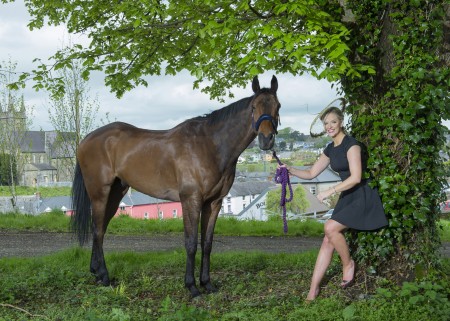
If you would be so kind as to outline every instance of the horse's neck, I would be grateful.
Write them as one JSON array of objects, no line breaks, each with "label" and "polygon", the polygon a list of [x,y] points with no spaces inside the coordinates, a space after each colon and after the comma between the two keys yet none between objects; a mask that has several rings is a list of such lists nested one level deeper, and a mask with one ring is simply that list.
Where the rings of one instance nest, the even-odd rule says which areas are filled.
[{"label": "horse's neck", "polygon": [[237,159],[241,153],[245,150],[256,137],[255,132],[252,127],[252,117],[250,108],[247,108],[237,114],[236,121],[229,120],[225,126],[221,126],[218,130],[218,135],[215,135],[216,139],[215,143],[230,159]]}]

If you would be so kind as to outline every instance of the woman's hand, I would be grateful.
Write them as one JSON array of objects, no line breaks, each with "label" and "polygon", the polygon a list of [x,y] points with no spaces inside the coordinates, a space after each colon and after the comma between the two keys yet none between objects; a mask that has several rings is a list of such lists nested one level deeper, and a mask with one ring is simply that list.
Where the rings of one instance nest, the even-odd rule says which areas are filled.
[{"label": "woman's hand", "polygon": [[329,189],[325,191],[320,192],[317,196],[318,200],[321,202],[322,202],[326,199],[333,195],[334,193],[334,189],[332,188],[330,189]]}]

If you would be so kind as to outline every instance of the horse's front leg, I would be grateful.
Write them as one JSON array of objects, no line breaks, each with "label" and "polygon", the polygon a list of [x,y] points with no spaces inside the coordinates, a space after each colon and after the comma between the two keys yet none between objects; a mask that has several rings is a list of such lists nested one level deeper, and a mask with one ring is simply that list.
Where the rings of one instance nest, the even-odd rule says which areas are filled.
[{"label": "horse's front leg", "polygon": [[222,199],[221,199],[208,204],[205,204],[202,211],[201,226],[201,241],[202,255],[201,260],[200,281],[200,285],[204,287],[208,293],[218,292],[217,290],[212,284],[210,278],[210,257],[212,249],[213,238],[214,230],[217,219],[222,203]]},{"label": "horse's front leg", "polygon": [[185,286],[190,292],[193,298],[202,295],[196,286],[194,274],[195,268],[195,258],[197,250],[198,238],[198,223],[200,212],[200,206],[197,205],[200,203],[192,198],[191,199],[183,201],[182,202],[183,217],[184,227],[185,247],[187,256],[186,261],[185,282]]}]

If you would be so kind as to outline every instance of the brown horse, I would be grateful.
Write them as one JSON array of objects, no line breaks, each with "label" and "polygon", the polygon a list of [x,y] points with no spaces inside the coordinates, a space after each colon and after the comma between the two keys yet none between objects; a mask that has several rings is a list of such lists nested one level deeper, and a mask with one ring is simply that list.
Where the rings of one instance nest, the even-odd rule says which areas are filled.
[{"label": "brown horse", "polygon": [[209,292],[216,291],[210,280],[210,258],[215,224],[222,205],[222,200],[228,193],[233,183],[238,157],[258,135],[259,147],[265,151],[273,148],[279,117],[280,104],[276,94],[278,86],[277,78],[273,76],[270,89],[260,87],[258,78],[254,77],[252,84],[254,95],[240,100],[207,115],[187,120],[171,129],[158,131],[141,129],[122,122],[111,123],[92,132],[81,142],[78,149],[76,170],[72,191],[72,199],[75,213],[72,217],[72,228],[77,234],[81,246],[86,242],[92,229],[93,239],[90,269],[100,284],[109,285],[110,281],[103,254],[103,239],[109,222],[116,212],[122,198],[130,187],[157,198],[181,202],[183,215],[185,244],[187,255],[185,278],[185,284],[193,297],[200,295],[194,276],[195,257],[197,249],[199,219],[201,228],[201,259],[200,284]]}]

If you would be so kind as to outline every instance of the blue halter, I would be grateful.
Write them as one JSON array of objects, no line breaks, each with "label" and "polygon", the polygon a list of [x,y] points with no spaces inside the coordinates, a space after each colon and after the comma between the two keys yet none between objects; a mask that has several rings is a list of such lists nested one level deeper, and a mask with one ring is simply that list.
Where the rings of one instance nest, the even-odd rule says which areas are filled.
[{"label": "blue halter", "polygon": [[278,126],[277,122],[271,115],[267,114],[262,114],[255,123],[253,115],[253,111],[252,114],[252,127],[256,130],[254,131],[258,131],[260,126],[261,122],[267,120],[271,121],[271,122],[276,134],[278,134],[277,127]]}]

